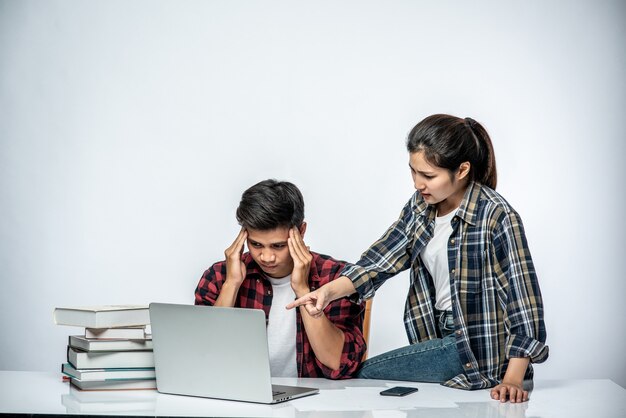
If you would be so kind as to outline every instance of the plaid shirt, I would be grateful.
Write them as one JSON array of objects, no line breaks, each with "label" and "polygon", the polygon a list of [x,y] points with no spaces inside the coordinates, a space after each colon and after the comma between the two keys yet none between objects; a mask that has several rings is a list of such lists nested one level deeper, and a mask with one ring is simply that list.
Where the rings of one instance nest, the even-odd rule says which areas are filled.
[{"label": "plaid shirt", "polygon": [[[465,389],[478,389],[492,387],[500,382],[506,370],[509,358],[529,357],[531,362],[542,363],[548,356],[541,294],[520,217],[506,201],[492,189],[477,183],[471,183],[452,221],[453,232],[448,243],[448,260],[453,314],[457,347],[465,372],[447,381],[443,385]],[[434,318],[435,291],[432,279],[419,255],[433,235],[436,212],[435,207],[427,204],[417,191],[403,209],[399,218],[362,256],[356,265],[347,265],[342,274],[352,279],[360,298],[370,298],[385,281],[400,272],[410,268],[410,288],[405,307],[405,328],[411,344],[437,338],[436,325]],[[525,378],[531,379],[534,373],[529,365]]]},{"label": "plaid shirt", "polygon": [[[332,379],[350,378],[356,371],[366,350],[366,346],[362,332],[362,325],[364,313],[364,304],[357,304],[344,297],[329,304],[324,313],[331,322],[344,333],[345,339],[339,369],[335,371],[322,364],[316,357],[306,333],[299,309],[296,309],[297,333],[296,337],[297,367],[299,377],[324,377]],[[246,266],[246,277],[239,290],[235,307],[263,309],[268,321],[272,300],[272,287],[260,268],[248,253],[243,253],[242,260]],[[214,305],[226,278],[226,262],[222,261],[215,264],[203,273],[195,292],[195,305]],[[309,274],[309,288],[314,290],[338,277],[345,264],[325,255],[312,253],[313,258]]]}]

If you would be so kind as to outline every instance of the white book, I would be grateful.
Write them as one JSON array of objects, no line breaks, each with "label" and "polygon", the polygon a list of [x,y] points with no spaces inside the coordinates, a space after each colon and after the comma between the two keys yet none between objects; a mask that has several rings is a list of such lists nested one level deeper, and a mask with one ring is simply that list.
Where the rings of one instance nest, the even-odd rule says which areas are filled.
[{"label": "white book", "polygon": [[78,326],[88,328],[106,328],[136,326],[142,326],[150,323],[149,309],[147,305],[104,305],[102,306],[72,307],[59,307],[55,308],[53,315],[56,324],[61,325]]},{"label": "white book", "polygon": [[138,380],[104,381],[83,381],[72,378],[70,378],[71,384],[82,390],[118,390],[141,389],[157,389],[156,379]]},{"label": "white book", "polygon": [[146,326],[136,326],[134,327],[101,328],[85,328],[85,338],[111,339],[142,339],[146,338]]},{"label": "white book", "polygon": [[120,368],[129,368],[154,367],[154,358],[153,351],[120,351],[98,352],[84,352],[68,346],[68,353],[67,357],[69,362],[75,369]]},{"label": "white book", "polygon": [[125,351],[148,350],[152,350],[153,347],[151,339],[137,339],[133,340],[125,339],[91,339],[76,335],[69,336],[69,346],[80,349],[80,350],[93,352],[98,351]]},{"label": "white book", "polygon": [[140,379],[155,379],[156,377],[155,368],[124,368],[102,369],[77,369],[68,363],[62,364],[62,373],[75,379],[83,381],[98,381]]}]

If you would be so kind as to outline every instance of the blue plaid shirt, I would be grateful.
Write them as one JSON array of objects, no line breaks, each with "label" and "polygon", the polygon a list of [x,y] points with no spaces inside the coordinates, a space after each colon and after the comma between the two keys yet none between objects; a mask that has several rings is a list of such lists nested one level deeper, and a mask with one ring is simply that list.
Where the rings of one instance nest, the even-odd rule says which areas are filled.
[{"label": "blue plaid shirt", "polygon": [[[541,363],[548,358],[542,299],[521,219],[518,214],[496,191],[478,183],[471,182],[452,221],[453,230],[448,243],[448,258],[452,306],[457,347],[465,372],[447,381],[443,385],[465,389],[479,389],[491,387],[501,382],[510,358],[529,357],[532,363]],[[410,268],[410,288],[405,307],[404,321],[407,334],[411,344],[437,338],[437,327],[434,315],[435,293],[433,282],[419,255],[432,237],[435,223],[436,209],[424,201],[417,191],[403,209],[398,220],[365,252],[357,263],[347,265],[341,274],[351,278],[361,299],[370,299],[385,281],[400,272]],[[525,378],[532,379],[533,371],[529,364]]]}]

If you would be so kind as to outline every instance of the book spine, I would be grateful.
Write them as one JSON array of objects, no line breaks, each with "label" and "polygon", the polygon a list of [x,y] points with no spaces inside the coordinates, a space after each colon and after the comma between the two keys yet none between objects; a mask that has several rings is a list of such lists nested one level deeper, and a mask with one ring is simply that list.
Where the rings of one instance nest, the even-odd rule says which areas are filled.
[{"label": "book spine", "polygon": [[110,368],[127,368],[154,367],[154,356],[152,350],[140,351],[104,352],[95,353],[83,352],[79,352],[69,349],[68,361],[74,368],[79,369]]}]

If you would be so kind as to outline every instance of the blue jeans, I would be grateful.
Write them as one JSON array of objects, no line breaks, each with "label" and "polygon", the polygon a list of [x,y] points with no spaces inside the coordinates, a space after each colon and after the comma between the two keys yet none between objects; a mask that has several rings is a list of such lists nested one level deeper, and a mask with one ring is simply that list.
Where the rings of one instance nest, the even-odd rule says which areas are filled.
[{"label": "blue jeans", "polygon": [[359,378],[406,381],[442,383],[464,372],[456,346],[456,339],[454,335],[454,327],[451,313],[444,313],[438,316],[438,325],[442,337],[414,344],[390,351],[369,359],[364,362],[355,377]]}]

